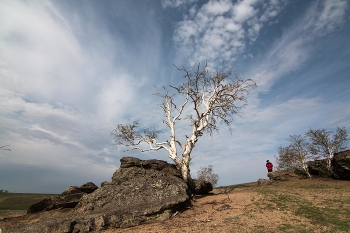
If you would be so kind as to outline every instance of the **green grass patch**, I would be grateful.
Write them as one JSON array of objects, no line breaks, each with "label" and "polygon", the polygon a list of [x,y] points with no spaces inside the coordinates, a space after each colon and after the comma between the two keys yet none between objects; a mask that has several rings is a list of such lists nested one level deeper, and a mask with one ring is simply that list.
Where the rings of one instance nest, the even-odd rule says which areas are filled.
[{"label": "green grass patch", "polygon": [[13,193],[9,193],[7,194],[1,194],[0,197],[0,210],[26,210],[33,204],[54,195],[48,194],[25,194]]},{"label": "green grass patch", "polygon": [[[277,190],[268,188],[264,188],[255,190],[266,197],[264,205],[258,205],[268,209],[278,209],[283,211],[288,210],[293,212],[297,215],[308,219],[312,224],[321,226],[325,226],[330,229],[331,232],[345,232],[350,230],[350,210],[346,208],[337,208],[337,206],[332,206],[332,204],[338,203],[344,203],[344,198],[340,199],[335,198],[327,201],[322,201],[325,207],[318,207],[311,202],[302,198],[301,196],[289,194],[280,194]],[[300,226],[293,226],[288,224],[280,226],[282,232],[309,232],[309,230],[304,227]],[[318,190],[334,188],[327,185],[320,185],[316,185],[302,186],[303,189]],[[320,193],[316,191],[312,191],[312,192]]]},{"label": "green grass patch", "polygon": [[[300,188],[307,189],[327,189],[331,188],[329,185],[325,184],[311,184],[313,185],[301,186],[300,187]],[[334,188],[333,186],[332,188]]]},{"label": "green grass patch", "polygon": [[282,232],[295,233],[309,233],[310,231],[311,230],[302,225],[296,225],[286,224],[282,224],[284,225],[280,225],[278,229]]},{"label": "green grass patch", "polygon": [[258,189],[257,192],[264,195],[278,195],[278,191],[273,189],[264,188],[262,189]]},{"label": "green grass patch", "polygon": [[274,198],[274,202],[275,202],[278,209],[282,210],[286,210],[290,207],[292,203],[296,201],[295,199],[296,198],[289,195],[277,195],[275,199]]},{"label": "green grass patch", "polygon": [[317,224],[323,226],[328,226],[332,228],[334,232],[343,231],[348,231],[350,228],[350,210],[325,208],[321,208],[313,206],[311,202],[305,202],[300,204],[296,211],[295,210],[296,215],[302,216],[310,220],[313,224]]},{"label": "green grass patch", "polygon": [[237,184],[233,185],[225,186],[215,187],[218,188],[231,189],[238,188],[251,187],[257,184],[255,183],[257,182],[252,182],[248,183]]}]

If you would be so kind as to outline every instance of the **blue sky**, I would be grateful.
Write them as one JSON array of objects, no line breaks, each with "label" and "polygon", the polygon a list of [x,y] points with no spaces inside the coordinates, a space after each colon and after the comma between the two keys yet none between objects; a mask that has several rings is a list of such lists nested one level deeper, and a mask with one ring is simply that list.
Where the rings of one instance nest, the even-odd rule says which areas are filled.
[{"label": "blue sky", "polygon": [[[166,151],[142,153],[137,151],[123,152],[123,148],[114,146],[110,133],[117,124],[137,120],[144,126],[164,129],[162,110],[158,105],[161,101],[155,94],[157,87],[177,84],[182,81],[182,74],[174,69],[173,64],[190,68],[207,60],[211,69],[219,69],[223,63],[239,76],[258,80],[258,87],[248,96],[249,104],[244,110],[245,117],[236,117],[231,135],[226,127],[221,127],[220,133],[200,138],[193,152],[192,171],[193,178],[200,167],[213,165],[215,173],[220,174],[219,186],[255,181],[266,176],[265,160],[274,160],[278,146],[286,146],[289,135],[303,134],[311,127],[333,130],[338,126],[350,129],[350,39],[350,3],[346,0],[272,0],[268,1],[246,0],[239,1],[221,0],[188,0],[50,1],[33,1],[5,0],[0,2],[0,145],[10,144],[11,151],[0,151],[0,189],[6,189],[12,192],[31,192],[60,193],[70,185],[79,185],[91,181],[98,185],[103,181],[109,181],[113,173],[119,166],[120,157],[133,156],[143,159],[153,158],[170,161]],[[181,141],[189,124],[183,122],[178,137]],[[167,139],[168,135],[165,131],[161,138]]]}]

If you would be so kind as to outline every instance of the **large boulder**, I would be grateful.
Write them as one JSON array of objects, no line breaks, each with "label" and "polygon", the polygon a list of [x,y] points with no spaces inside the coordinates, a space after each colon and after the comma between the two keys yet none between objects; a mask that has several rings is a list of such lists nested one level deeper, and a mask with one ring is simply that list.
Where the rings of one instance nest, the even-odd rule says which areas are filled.
[{"label": "large boulder", "polygon": [[336,174],[336,178],[346,180],[350,180],[350,150],[346,150],[338,153],[335,153],[332,162],[332,169],[335,174]]},{"label": "large boulder", "polygon": [[327,166],[327,160],[325,159],[322,160],[318,160],[310,161],[307,162],[308,170],[310,174],[310,175],[320,177],[326,178],[330,178],[332,175],[331,170],[330,172]]},{"label": "large boulder", "polygon": [[[23,233],[36,232],[49,233],[64,232],[71,233],[98,232],[110,228],[124,228],[158,220],[164,220],[169,218],[190,199],[187,193],[188,187],[181,177],[181,173],[177,170],[175,166],[164,161],[156,160],[141,160],[134,158],[127,157],[121,159],[121,166],[113,175],[111,183],[100,188],[89,194],[82,196],[78,204],[70,214],[52,219],[47,219],[43,221],[37,221],[30,224],[19,224],[6,228],[4,232]],[[72,191],[66,191],[63,193],[71,193]]]},{"label": "large boulder", "polygon": [[89,182],[81,186],[71,186],[64,191],[61,195],[55,196],[50,197],[31,205],[27,211],[28,215],[30,213],[34,213],[44,211],[48,211],[56,209],[69,208],[74,208],[79,202],[81,198],[85,195],[93,192],[99,188],[94,184],[95,183]]},{"label": "large boulder", "polygon": [[85,230],[88,226],[95,230],[101,230],[107,228],[117,228],[138,225],[144,222],[167,219],[190,198],[187,194],[187,184],[178,176],[182,176],[177,170],[175,166],[164,161],[156,160],[147,160],[143,161],[135,158],[122,158],[120,167],[113,175],[111,184],[104,186],[92,194],[84,196],[75,209],[75,213],[94,216],[89,218],[89,223],[85,222],[77,222],[76,229]]},{"label": "large boulder", "polygon": [[91,182],[89,182],[80,186],[71,186],[66,189],[66,190],[60,195],[65,196],[77,193],[82,193],[89,194],[93,192],[98,189],[98,185],[97,187],[94,183]]},{"label": "large boulder", "polygon": [[194,179],[193,181],[194,181],[195,190],[195,194],[207,194],[214,189],[213,188],[213,187],[211,183],[207,181]]},{"label": "large boulder", "polygon": [[302,177],[292,172],[288,172],[288,171],[281,170],[281,171],[268,172],[267,176],[269,177],[270,181],[284,181],[297,180],[302,178]]}]

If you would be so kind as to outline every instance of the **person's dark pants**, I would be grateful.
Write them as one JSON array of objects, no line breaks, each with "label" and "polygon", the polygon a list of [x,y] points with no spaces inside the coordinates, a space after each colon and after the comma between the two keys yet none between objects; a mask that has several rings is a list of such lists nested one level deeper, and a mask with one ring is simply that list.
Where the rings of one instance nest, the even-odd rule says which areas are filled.
[{"label": "person's dark pants", "polygon": [[268,172],[272,172],[272,169],[268,169]]}]

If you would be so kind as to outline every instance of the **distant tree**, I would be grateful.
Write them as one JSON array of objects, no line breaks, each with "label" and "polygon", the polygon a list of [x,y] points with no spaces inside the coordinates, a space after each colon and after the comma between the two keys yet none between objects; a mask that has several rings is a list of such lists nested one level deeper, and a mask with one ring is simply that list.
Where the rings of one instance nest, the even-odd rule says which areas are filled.
[{"label": "distant tree", "polygon": [[279,155],[276,159],[278,168],[289,171],[294,172],[301,170],[307,174],[309,178],[312,178],[307,168],[307,162],[315,157],[310,153],[310,144],[305,138],[300,135],[291,135],[288,141],[291,143],[286,147],[279,147],[278,150]]},{"label": "distant tree", "polygon": [[[3,145],[5,146],[0,146],[0,150],[6,150],[11,151],[11,149],[5,147],[9,147],[11,145]],[[1,156],[0,158],[1,160]]]},{"label": "distant tree", "polygon": [[284,147],[280,146],[279,148],[278,146],[278,156],[275,156],[277,170],[284,170],[292,172],[294,172],[295,168],[296,168],[295,161],[294,157],[292,156],[293,154],[289,149],[288,147]]},{"label": "distant tree", "polygon": [[337,127],[336,131],[328,131],[325,129],[315,129],[317,130],[311,129],[305,135],[309,137],[311,143],[310,152],[318,158],[322,158],[327,159],[327,165],[328,169],[332,172],[331,167],[331,161],[335,153],[339,152],[346,149],[349,138],[345,127],[341,128]]},{"label": "distant tree", "polygon": [[11,149],[5,147],[9,147],[11,145],[3,145],[5,146],[0,146],[1,151],[2,150],[6,150],[11,151]]},{"label": "distant tree", "polygon": [[207,167],[201,167],[199,171],[197,173],[197,179],[200,180],[204,180],[210,182],[214,187],[216,186],[219,179],[219,175],[213,173],[213,167],[214,166],[210,165]]},{"label": "distant tree", "polygon": [[[241,114],[240,110],[248,105],[246,97],[251,89],[257,86],[255,81],[238,77],[231,78],[231,71],[213,71],[208,68],[206,63],[202,69],[199,63],[196,70],[175,67],[177,70],[184,73],[185,81],[176,86],[170,86],[171,94],[167,88],[163,87],[162,91],[158,90],[157,95],[162,98],[162,102],[160,106],[163,110],[165,117],[163,121],[167,126],[169,130],[169,136],[168,140],[158,141],[160,131],[154,130],[147,128],[141,128],[137,121],[129,124],[118,124],[111,134],[114,138],[117,145],[123,145],[129,147],[129,150],[138,150],[142,152],[149,151],[156,151],[162,149],[166,150],[173,161],[182,174],[184,180],[193,191],[193,183],[190,172],[191,153],[200,137],[204,134],[212,135],[212,133],[218,131],[220,122],[224,124],[231,130],[230,126],[235,116]],[[189,136],[185,135],[182,143],[178,138],[175,122],[181,120],[189,120],[192,133]],[[189,112],[189,115],[183,116],[184,112]],[[177,96],[184,98],[180,99]],[[186,107],[187,111],[184,111]]]}]

